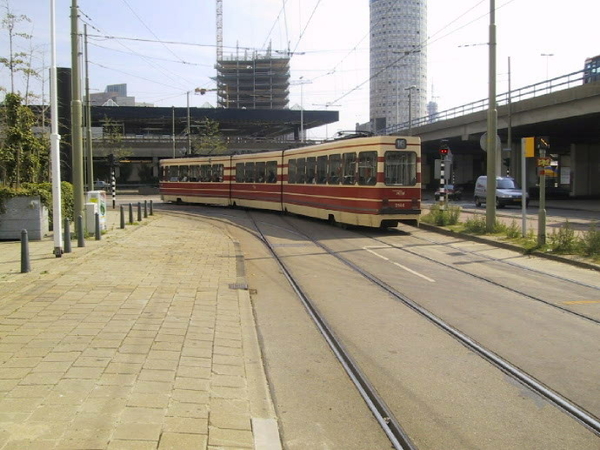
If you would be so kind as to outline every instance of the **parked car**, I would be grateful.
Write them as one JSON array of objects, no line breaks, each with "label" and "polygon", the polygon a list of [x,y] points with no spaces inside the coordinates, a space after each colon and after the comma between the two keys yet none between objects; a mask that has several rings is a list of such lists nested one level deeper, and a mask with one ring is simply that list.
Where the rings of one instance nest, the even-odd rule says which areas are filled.
[{"label": "parked car", "polygon": [[[461,200],[462,196],[463,190],[462,188],[451,184],[445,185],[445,193],[449,201],[450,200]],[[436,201],[439,201],[441,197],[441,193],[439,188],[435,191],[434,196]]]},{"label": "parked car", "polygon": [[[509,177],[496,177],[496,208],[503,208],[508,205],[521,205],[522,197],[522,191],[513,178]],[[474,193],[474,201],[476,206],[479,207],[484,203],[486,203],[487,195],[487,176],[480,176],[476,182]],[[526,192],[526,205],[529,205],[529,196]]]},{"label": "parked car", "polygon": [[94,182],[94,190],[103,190],[107,191],[110,190],[110,186],[107,182],[100,180],[98,180]]}]

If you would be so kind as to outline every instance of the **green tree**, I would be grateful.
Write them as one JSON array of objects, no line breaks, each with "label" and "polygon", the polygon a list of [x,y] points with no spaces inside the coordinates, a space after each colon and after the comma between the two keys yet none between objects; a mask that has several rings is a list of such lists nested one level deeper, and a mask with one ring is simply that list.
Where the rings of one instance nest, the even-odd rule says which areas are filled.
[{"label": "green tree", "polygon": [[122,159],[133,154],[131,147],[125,147],[123,143],[123,125],[105,116],[103,120],[102,120],[103,134],[102,138],[103,142],[99,149],[103,148],[104,157],[109,155],[113,153],[116,164]]},{"label": "green tree", "polygon": [[[24,22],[32,22],[27,16],[14,14],[11,9],[9,0],[4,0],[3,6],[5,14],[1,22],[2,28],[6,29],[8,33],[9,55],[0,57],[0,63],[8,69],[10,73],[10,93],[15,93],[15,76],[19,73],[23,74],[26,78],[27,83],[27,92],[29,86],[29,80],[31,76],[39,77],[39,73],[32,68],[31,59],[33,51],[29,53],[23,52],[14,52],[15,39],[19,38],[31,41],[32,35],[18,31],[19,25]],[[29,92],[25,93],[26,104],[29,96]]]},{"label": "green tree", "polygon": [[224,138],[219,129],[219,123],[208,118],[204,118],[200,123],[198,136],[192,140],[192,145],[191,154],[201,154],[205,155],[222,154],[227,152],[228,148]]},{"label": "green tree", "polygon": [[19,94],[10,93],[5,96],[4,102],[0,107],[0,177],[3,185],[20,187],[21,183],[38,183],[48,181],[49,177],[48,169],[49,159],[49,142],[43,137],[36,136],[32,131],[35,124],[35,116],[29,107],[22,105],[22,99]]}]

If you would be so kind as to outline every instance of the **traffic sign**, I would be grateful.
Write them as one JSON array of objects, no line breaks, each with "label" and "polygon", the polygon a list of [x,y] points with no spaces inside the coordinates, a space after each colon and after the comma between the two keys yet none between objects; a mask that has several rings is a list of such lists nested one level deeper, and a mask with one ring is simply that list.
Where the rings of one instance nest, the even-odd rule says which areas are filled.
[{"label": "traffic sign", "polygon": [[551,165],[552,159],[553,158],[547,157],[538,157],[537,160],[537,167],[546,167]]}]

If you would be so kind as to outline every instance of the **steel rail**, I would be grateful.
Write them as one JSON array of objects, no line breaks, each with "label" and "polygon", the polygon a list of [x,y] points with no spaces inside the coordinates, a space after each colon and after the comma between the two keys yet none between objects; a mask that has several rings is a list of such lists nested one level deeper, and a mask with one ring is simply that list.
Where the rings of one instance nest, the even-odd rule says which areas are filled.
[{"label": "steel rail", "polygon": [[525,372],[479,344],[471,338],[396,290],[380,279],[333,251],[325,245],[313,240],[321,248],[369,280],[376,284],[409,307],[432,322],[455,338],[472,351],[476,353],[527,387],[540,395],[583,424],[600,436],[600,421],[593,415],[573,403]]},{"label": "steel rail", "polygon": [[[388,243],[380,239],[370,236],[364,235],[391,248],[396,249],[425,260],[464,274],[492,285],[544,304],[548,306],[579,318],[596,324],[600,324],[600,320],[567,308],[553,303],[536,296],[511,287],[480,275],[475,274],[460,268],[425,255],[420,254],[412,250]],[[572,283],[578,286],[594,290],[600,290],[599,287],[580,282],[556,275],[549,274],[538,270],[529,268],[516,264],[494,258],[471,251],[459,249],[449,244],[448,245],[421,237],[413,236],[413,238],[417,239],[437,245],[444,245],[448,247],[453,248],[467,254],[475,255],[485,259],[489,262],[493,262],[507,265],[532,272],[542,276]]]},{"label": "steel rail", "polygon": [[[304,293],[302,289],[259,227],[249,211],[248,214],[264,244],[269,250],[296,294],[300,299],[319,330],[348,375],[396,450],[416,450],[417,448],[400,425],[384,401],[378,394],[364,373],[350,355],[308,296]],[[310,242],[315,242],[312,238],[306,237]]]}]

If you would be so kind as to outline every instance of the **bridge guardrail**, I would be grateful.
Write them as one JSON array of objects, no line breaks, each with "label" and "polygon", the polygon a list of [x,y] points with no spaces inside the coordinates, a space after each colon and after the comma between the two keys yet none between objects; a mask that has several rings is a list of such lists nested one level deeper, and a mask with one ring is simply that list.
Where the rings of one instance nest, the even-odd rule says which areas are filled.
[{"label": "bridge guardrail", "polygon": [[[498,106],[508,105],[507,104],[532,98],[570,88],[574,85],[580,85],[584,83],[585,70],[581,70],[530,85],[497,95],[496,100]],[[489,100],[487,98],[422,117],[413,119],[411,125],[408,121],[399,124],[393,125],[377,132],[376,134],[384,135],[404,131],[413,128],[430,124],[436,122],[464,116],[472,113],[484,111],[488,110]]]}]

